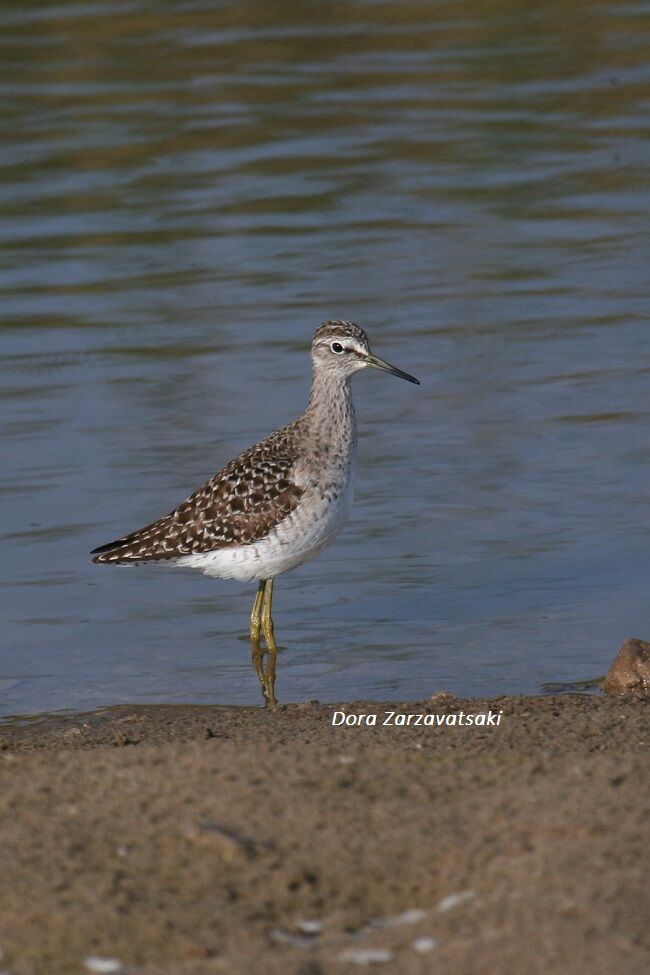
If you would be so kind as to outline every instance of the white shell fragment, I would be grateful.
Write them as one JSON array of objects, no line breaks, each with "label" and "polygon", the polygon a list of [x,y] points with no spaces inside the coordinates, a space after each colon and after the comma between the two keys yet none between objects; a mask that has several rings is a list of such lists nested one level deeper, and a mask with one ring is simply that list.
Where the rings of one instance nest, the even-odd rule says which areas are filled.
[{"label": "white shell fragment", "polygon": [[380,919],[376,919],[371,922],[374,927],[395,927],[403,925],[416,924],[423,920],[426,916],[426,911],[422,909],[410,909],[401,914],[390,917]]},{"label": "white shell fragment", "polygon": [[271,933],[271,937],[274,941],[287,943],[297,948],[302,948],[310,950],[314,947],[315,943],[314,937],[302,934],[297,934],[280,929],[274,929]]},{"label": "white shell fragment", "polygon": [[453,894],[449,895],[441,900],[438,905],[437,911],[442,913],[450,910],[461,904],[473,899],[476,895],[474,891],[470,890],[466,890]]},{"label": "white shell fragment", "polygon": [[321,933],[323,929],[323,922],[316,920],[306,920],[299,921],[298,928],[303,934],[313,935],[317,935]]},{"label": "white shell fragment", "polygon": [[417,938],[413,943],[413,949],[420,954],[428,953],[437,947],[437,943],[434,938],[426,937]]},{"label": "white shell fragment", "polygon": [[106,958],[95,956],[87,956],[84,960],[84,967],[89,971],[98,975],[110,975],[110,973],[116,973],[121,971],[122,965],[120,961],[116,959]]},{"label": "white shell fragment", "polygon": [[384,963],[392,960],[392,954],[388,949],[374,948],[359,949],[349,948],[340,955],[341,960],[361,965],[369,965],[377,963]]}]

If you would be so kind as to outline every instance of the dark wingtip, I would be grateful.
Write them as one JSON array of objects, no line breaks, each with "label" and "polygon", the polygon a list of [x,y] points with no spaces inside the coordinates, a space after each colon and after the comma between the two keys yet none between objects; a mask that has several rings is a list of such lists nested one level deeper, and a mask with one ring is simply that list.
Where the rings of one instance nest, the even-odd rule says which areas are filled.
[{"label": "dark wingtip", "polygon": [[92,557],[90,561],[96,564],[100,564],[106,561],[102,556],[115,551],[120,547],[120,543],[115,541],[97,547],[89,553]]}]

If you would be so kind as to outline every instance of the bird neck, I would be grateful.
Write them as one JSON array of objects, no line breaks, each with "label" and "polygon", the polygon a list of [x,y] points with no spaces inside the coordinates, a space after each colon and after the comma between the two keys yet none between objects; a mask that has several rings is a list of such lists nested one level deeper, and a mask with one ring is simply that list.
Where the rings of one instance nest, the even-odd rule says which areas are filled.
[{"label": "bird neck", "polygon": [[356,420],[352,401],[349,377],[343,379],[315,369],[313,377],[309,403],[303,417],[313,441],[318,441],[322,444],[340,444],[344,451],[353,447],[356,441]]}]

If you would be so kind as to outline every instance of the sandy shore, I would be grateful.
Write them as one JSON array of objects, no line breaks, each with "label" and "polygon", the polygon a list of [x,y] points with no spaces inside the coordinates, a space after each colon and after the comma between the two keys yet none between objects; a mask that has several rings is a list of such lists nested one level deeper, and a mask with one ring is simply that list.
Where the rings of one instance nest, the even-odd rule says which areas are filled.
[{"label": "sandy shore", "polygon": [[[446,694],[425,701],[398,705],[282,706],[274,710],[182,707],[122,707],[81,716],[0,725],[0,969],[19,975],[67,975],[101,969],[100,960],[117,959],[125,972],[195,975],[220,972],[313,975],[365,970],[409,973],[647,973],[650,943],[648,745],[648,703],[584,696],[460,701]],[[388,711],[437,715],[442,724],[383,725]],[[376,726],[331,726],[335,710],[379,715]],[[459,724],[459,713],[502,713],[498,725]]]}]

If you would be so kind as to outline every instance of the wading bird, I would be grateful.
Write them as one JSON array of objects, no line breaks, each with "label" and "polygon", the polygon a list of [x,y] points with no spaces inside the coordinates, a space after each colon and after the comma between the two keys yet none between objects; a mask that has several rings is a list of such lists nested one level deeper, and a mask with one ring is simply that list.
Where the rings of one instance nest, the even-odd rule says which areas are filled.
[{"label": "wading bird", "polygon": [[[349,381],[354,373],[370,366],[419,385],[418,380],[371,354],[366,332],[350,321],[326,321],[314,334],[312,345],[313,380],[308,408],[296,419],[239,455],[172,511],[147,526],[93,550],[93,562],[101,564],[136,564],[156,562],[199,569],[208,576],[241,581],[260,580],[250,619],[250,637],[254,663],[267,703],[275,703],[275,663],[277,651],[272,614],[273,584],[275,577],[310,559],[336,536],[344,524],[352,498],[357,431]],[[268,655],[266,667],[259,636],[263,635]]]}]

